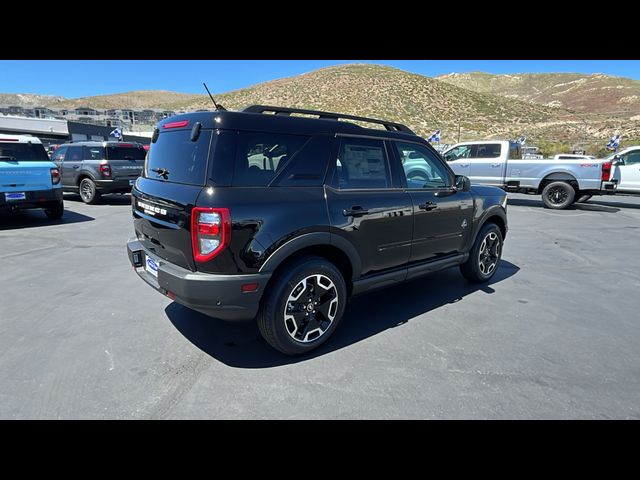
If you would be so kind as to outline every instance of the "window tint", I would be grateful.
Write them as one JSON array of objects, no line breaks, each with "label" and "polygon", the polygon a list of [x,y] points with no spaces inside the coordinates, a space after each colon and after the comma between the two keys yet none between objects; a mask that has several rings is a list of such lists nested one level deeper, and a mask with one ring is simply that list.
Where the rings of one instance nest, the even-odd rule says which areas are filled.
[{"label": "window tint", "polygon": [[332,142],[333,138],[326,136],[315,136],[308,142],[304,146],[295,157],[288,165],[284,167],[278,182],[278,186],[318,186],[322,185],[331,151]]},{"label": "window tint", "polygon": [[444,154],[444,157],[447,162],[466,158],[475,157],[476,145],[460,145],[462,146],[455,147]]},{"label": "window tint", "polygon": [[24,161],[49,161],[49,158],[42,144],[28,143],[10,143],[0,143],[0,157],[4,157],[5,160]]},{"label": "window tint", "polygon": [[621,156],[621,157],[624,161],[626,165],[628,165],[640,163],[640,150],[635,150]]},{"label": "window tint", "polygon": [[477,151],[473,158],[496,158],[500,156],[501,146],[500,144],[481,144],[477,146]]},{"label": "window tint", "polygon": [[65,153],[67,149],[67,147],[63,146],[61,146],[53,152],[52,157],[51,155],[51,160],[56,162],[60,162],[64,161],[65,155]]},{"label": "window tint", "polygon": [[333,185],[340,189],[353,189],[386,188],[391,184],[387,167],[387,159],[383,141],[362,139],[342,139],[336,162]]},{"label": "window tint", "polygon": [[402,164],[407,183],[408,188],[446,188],[450,186],[451,181],[449,172],[437,157],[436,155],[423,146],[417,144],[409,143],[393,142],[397,151]]},{"label": "window tint", "polygon": [[191,130],[176,130],[167,132],[161,132],[149,152],[145,170],[145,176],[152,179],[177,183],[196,185],[204,185],[206,181],[206,172],[209,148],[212,136],[211,130],[202,130],[198,140],[194,142],[190,140]]},{"label": "window tint", "polygon": [[114,160],[144,160],[146,155],[146,150],[141,146],[130,147],[112,146],[107,146],[106,152],[107,154],[107,159]]},{"label": "window tint", "polygon": [[91,160],[100,160],[105,159],[105,152],[103,147],[97,146],[93,146],[91,147],[85,146],[83,156],[84,154],[84,159]]},{"label": "window tint", "polygon": [[258,132],[240,132],[238,142],[237,158],[234,167],[233,186],[266,186],[274,179],[276,175],[303,146],[309,140],[308,136],[287,135]]},{"label": "window tint", "polygon": [[82,159],[82,147],[74,146],[76,147],[69,147],[69,148],[65,157],[65,161],[81,161]]}]

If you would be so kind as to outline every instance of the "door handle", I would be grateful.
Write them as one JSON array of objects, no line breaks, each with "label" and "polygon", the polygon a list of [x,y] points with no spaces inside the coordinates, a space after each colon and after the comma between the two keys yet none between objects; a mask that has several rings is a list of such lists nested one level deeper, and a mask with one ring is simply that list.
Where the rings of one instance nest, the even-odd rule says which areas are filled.
[{"label": "door handle", "polygon": [[498,167],[502,164],[498,163],[492,163],[491,166],[494,167]]},{"label": "door handle", "polygon": [[345,216],[358,217],[363,216],[369,214],[369,210],[365,209],[362,208],[364,207],[359,206],[352,206],[351,209],[344,209],[343,211],[343,215]]},{"label": "door handle", "polygon": [[421,204],[420,205],[419,203],[418,208],[426,211],[430,211],[437,208],[438,206],[436,203],[432,202],[426,202]]},{"label": "door handle", "polygon": [[467,164],[460,164],[460,167],[468,167],[469,166],[468,162]]},{"label": "door handle", "polygon": [[78,169],[81,167],[78,165],[73,165],[72,168],[74,169]]}]

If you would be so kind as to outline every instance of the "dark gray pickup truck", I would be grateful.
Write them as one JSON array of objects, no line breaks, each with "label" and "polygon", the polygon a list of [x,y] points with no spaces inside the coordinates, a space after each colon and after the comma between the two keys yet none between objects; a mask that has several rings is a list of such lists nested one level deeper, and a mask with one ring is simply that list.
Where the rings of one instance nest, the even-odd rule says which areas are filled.
[{"label": "dark gray pickup truck", "polygon": [[115,142],[80,142],[61,145],[52,156],[51,160],[58,166],[62,175],[62,184],[64,192],[78,192],[83,202],[93,204],[99,201],[101,194],[118,193],[129,193],[135,181],[141,174],[146,155],[146,151],[141,143]]}]

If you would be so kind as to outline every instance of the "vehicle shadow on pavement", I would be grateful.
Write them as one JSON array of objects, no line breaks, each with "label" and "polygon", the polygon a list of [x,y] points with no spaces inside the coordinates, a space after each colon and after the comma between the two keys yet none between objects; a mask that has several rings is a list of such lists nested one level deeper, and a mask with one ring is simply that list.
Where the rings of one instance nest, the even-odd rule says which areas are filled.
[{"label": "vehicle shadow on pavement", "polygon": [[0,231],[18,229],[39,227],[66,224],[70,224],[91,221],[95,218],[65,209],[63,217],[58,220],[51,220],[47,218],[43,210],[30,210],[11,213],[0,214]]},{"label": "vehicle shadow on pavement", "polygon": [[[600,212],[615,213],[621,210],[611,204],[606,205],[593,203],[591,201],[588,203],[576,203],[565,209],[566,211],[575,210],[598,211]],[[545,208],[544,203],[540,200],[530,199],[522,199],[508,198],[508,205],[534,207]],[[633,205],[618,203],[619,207],[623,207],[639,208]],[[550,209],[549,211],[558,211]]]},{"label": "vehicle shadow on pavement", "polygon": [[462,277],[457,268],[453,268],[399,285],[354,297],[350,302],[339,327],[331,338],[319,348],[303,356],[289,357],[273,349],[262,339],[255,322],[231,323],[208,317],[174,302],[166,307],[165,311],[169,319],[182,335],[204,352],[224,364],[239,368],[267,368],[307,361],[354,344],[391,328],[399,327],[410,321],[429,322],[429,316],[417,318],[447,304],[463,301],[465,296],[478,291],[494,294],[494,285],[516,274],[520,267],[501,259],[500,267],[488,284],[471,284]]},{"label": "vehicle shadow on pavement", "polygon": [[[131,205],[131,199],[129,194],[110,194],[106,195],[102,195],[99,201],[94,205],[87,205],[90,206],[111,205],[115,206],[124,205]],[[67,194],[63,197],[65,201],[71,201],[79,203],[83,203],[79,195],[77,194]]]}]

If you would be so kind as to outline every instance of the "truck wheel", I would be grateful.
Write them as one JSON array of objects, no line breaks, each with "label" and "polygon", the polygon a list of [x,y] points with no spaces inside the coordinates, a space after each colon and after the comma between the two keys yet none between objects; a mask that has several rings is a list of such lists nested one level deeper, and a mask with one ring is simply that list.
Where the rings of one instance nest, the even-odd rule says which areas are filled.
[{"label": "truck wheel", "polygon": [[345,309],[347,294],[345,282],[341,274],[333,264],[320,257],[304,256],[291,263],[273,279],[269,289],[265,294],[257,320],[258,327],[265,340],[274,348],[287,355],[297,355],[309,352],[324,343],[336,329]]},{"label": "truck wheel", "polygon": [[574,203],[575,191],[571,185],[562,181],[558,181],[548,184],[543,190],[542,197],[545,207],[559,210],[564,209]]},{"label": "truck wheel", "polygon": [[469,281],[475,283],[480,283],[488,281],[495,273],[498,268],[502,253],[503,239],[500,228],[495,223],[486,223],[482,228],[478,234],[467,261],[460,266],[461,274]]},{"label": "truck wheel", "polygon": [[62,218],[64,213],[64,206],[63,201],[59,202],[53,206],[45,209],[45,213],[48,218],[53,220],[57,220]]},{"label": "truck wheel", "polygon": [[80,182],[79,189],[80,197],[84,203],[89,204],[95,204],[99,201],[100,197],[100,193],[97,191],[95,183],[89,178],[85,178]]},{"label": "truck wheel", "polygon": [[575,199],[575,203],[585,203],[592,198],[592,195],[581,195],[576,201]]}]

